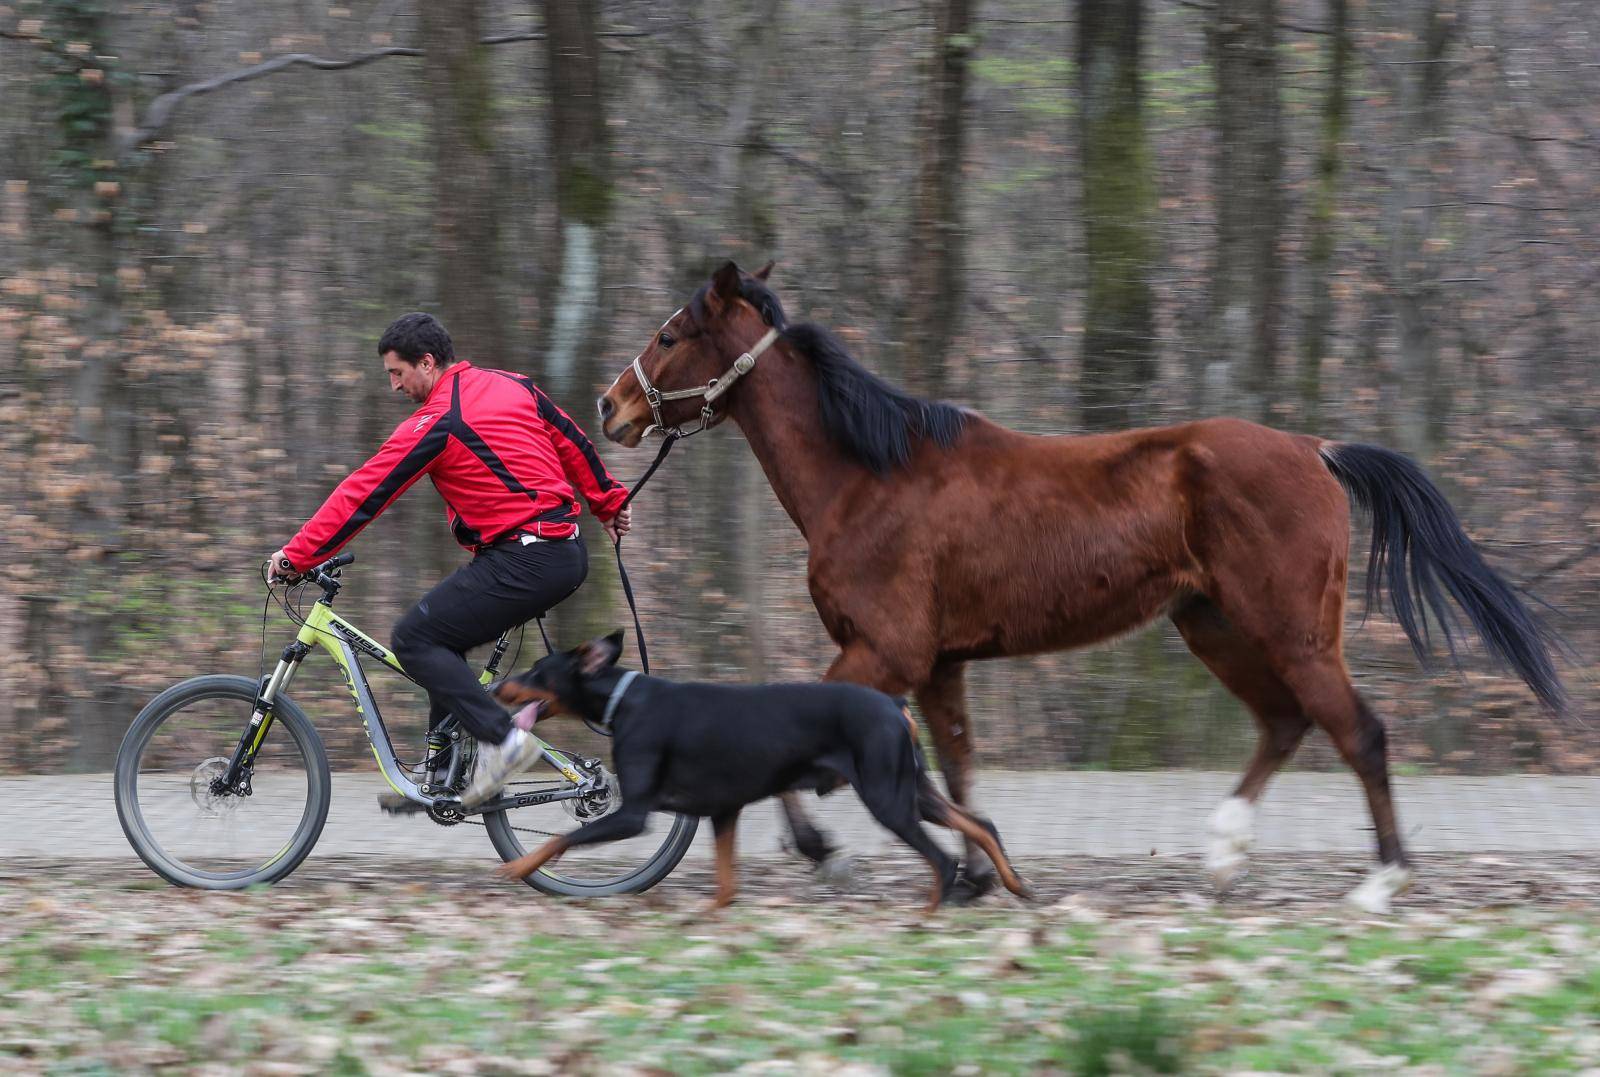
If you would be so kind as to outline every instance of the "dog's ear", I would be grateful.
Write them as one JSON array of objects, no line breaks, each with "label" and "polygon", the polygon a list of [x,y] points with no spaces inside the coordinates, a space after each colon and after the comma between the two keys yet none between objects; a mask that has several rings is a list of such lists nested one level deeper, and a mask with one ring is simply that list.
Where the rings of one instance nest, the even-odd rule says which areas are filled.
[{"label": "dog's ear", "polygon": [[620,657],[624,634],[619,630],[606,637],[584,643],[574,653],[578,660],[580,674],[584,676],[595,676],[614,665]]}]

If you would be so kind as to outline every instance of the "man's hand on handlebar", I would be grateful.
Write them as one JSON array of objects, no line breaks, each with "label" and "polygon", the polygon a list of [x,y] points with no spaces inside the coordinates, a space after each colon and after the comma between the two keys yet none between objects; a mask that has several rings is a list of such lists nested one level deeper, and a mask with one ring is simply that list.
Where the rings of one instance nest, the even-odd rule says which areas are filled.
[{"label": "man's hand on handlebar", "polygon": [[268,576],[269,582],[295,582],[303,575],[296,571],[285,556],[283,550],[279,549],[268,558]]}]

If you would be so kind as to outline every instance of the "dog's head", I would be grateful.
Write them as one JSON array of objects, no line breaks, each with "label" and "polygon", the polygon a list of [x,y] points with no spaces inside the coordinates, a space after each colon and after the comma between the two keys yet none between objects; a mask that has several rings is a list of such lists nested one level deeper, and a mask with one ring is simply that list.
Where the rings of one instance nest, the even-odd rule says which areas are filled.
[{"label": "dog's head", "polygon": [[492,692],[496,699],[509,708],[517,708],[516,720],[529,726],[534,722],[564,714],[582,717],[586,706],[593,707],[585,691],[586,683],[610,670],[620,657],[624,635],[620,630],[608,636],[586,642],[571,650],[553,653],[540,660],[528,671],[505,679],[493,687]]}]

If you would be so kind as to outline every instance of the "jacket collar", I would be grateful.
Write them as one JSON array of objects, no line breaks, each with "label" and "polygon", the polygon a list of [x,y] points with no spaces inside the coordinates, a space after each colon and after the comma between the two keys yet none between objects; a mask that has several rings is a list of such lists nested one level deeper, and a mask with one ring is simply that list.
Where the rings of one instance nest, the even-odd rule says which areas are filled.
[{"label": "jacket collar", "polygon": [[423,405],[425,407],[434,403],[436,399],[449,391],[454,379],[467,370],[473,369],[469,360],[458,360],[444,370]]}]

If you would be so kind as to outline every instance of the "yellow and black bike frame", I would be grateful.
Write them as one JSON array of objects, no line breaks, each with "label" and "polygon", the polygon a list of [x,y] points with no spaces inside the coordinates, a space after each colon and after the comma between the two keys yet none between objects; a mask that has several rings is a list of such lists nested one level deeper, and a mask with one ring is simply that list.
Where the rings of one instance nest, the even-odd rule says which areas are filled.
[{"label": "yellow and black bike frame", "polygon": [[[317,646],[325,650],[341,670],[380,769],[387,783],[398,793],[428,808],[445,799],[423,790],[399,762],[359,657],[363,653],[404,676],[404,671],[394,654],[333,611],[329,594],[312,604],[294,643],[285,648],[273,672],[262,681],[251,717],[225,772],[216,782],[216,792],[249,795],[249,771],[272,726],[272,704],[286,690],[304,660]],[[567,787],[520,793],[507,793],[476,810],[486,812],[583,796],[593,786],[594,776],[583,772],[568,755],[537,738],[543,760],[571,784]],[[487,685],[499,674],[498,665],[506,650],[507,636],[502,635],[480,680]],[[455,812],[461,812],[453,797],[448,799]]]}]

